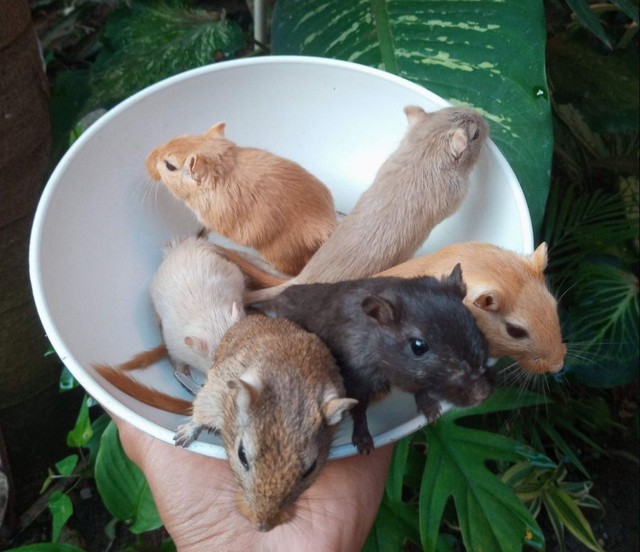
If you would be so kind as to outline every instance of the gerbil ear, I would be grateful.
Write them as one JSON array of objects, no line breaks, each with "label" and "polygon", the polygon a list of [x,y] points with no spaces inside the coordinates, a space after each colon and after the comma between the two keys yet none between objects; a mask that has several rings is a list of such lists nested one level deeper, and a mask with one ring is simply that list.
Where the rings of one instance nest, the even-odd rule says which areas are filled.
[{"label": "gerbil ear", "polygon": [[206,340],[193,336],[186,336],[184,339],[184,343],[198,354],[206,357],[209,353],[209,348]]},{"label": "gerbil ear", "polygon": [[366,315],[376,320],[381,326],[388,326],[392,325],[395,319],[395,310],[393,304],[387,300],[379,296],[369,296],[363,300],[361,305]]},{"label": "gerbil ear", "polygon": [[453,287],[454,290],[457,291],[461,299],[464,299],[467,293],[467,287],[463,279],[462,275],[462,271],[461,264],[457,263],[453,269],[451,274],[443,281]]},{"label": "gerbil ear", "polygon": [[231,308],[231,319],[232,323],[238,322],[241,318],[241,313],[236,302],[234,301]]},{"label": "gerbil ear", "polygon": [[421,108],[417,106],[413,105],[409,105],[404,108],[404,111],[407,117],[409,125],[412,126],[416,124],[425,120],[429,115]]},{"label": "gerbil ear", "polygon": [[452,155],[455,159],[458,159],[466,149],[468,144],[468,140],[466,132],[462,129],[458,127],[451,136],[449,145],[450,151]]},{"label": "gerbil ear", "polygon": [[546,242],[542,242],[533,253],[529,255],[528,259],[530,263],[535,270],[540,273],[544,272],[548,262],[547,247]]},{"label": "gerbil ear", "polygon": [[191,154],[187,159],[185,165],[190,177],[195,181],[199,183],[205,176],[207,172],[207,168],[206,166],[207,160],[203,156],[196,154]]},{"label": "gerbil ear", "polygon": [[245,374],[239,378],[227,381],[227,384],[230,389],[236,389],[238,393],[236,399],[236,406],[239,412],[242,413],[248,414],[251,409],[258,401],[262,386],[260,381],[255,378],[253,374]]},{"label": "gerbil ear", "polygon": [[324,417],[326,422],[329,426],[337,424],[341,421],[344,413],[358,403],[357,399],[346,398],[332,398],[325,402],[322,407]]},{"label": "gerbil ear", "polygon": [[498,311],[501,306],[501,300],[499,292],[495,290],[484,290],[474,298],[473,302],[474,306],[487,311]]},{"label": "gerbil ear", "polygon": [[223,136],[224,138],[224,132],[226,127],[226,123],[222,122],[219,122],[214,125],[207,130],[206,134],[214,136]]}]

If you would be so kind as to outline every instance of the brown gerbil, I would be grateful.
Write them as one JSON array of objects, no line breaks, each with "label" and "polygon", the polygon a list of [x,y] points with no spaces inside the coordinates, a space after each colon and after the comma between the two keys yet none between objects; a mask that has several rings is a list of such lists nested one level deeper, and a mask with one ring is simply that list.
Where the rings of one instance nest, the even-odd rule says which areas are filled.
[{"label": "brown gerbil", "polygon": [[487,124],[479,113],[472,109],[463,107],[451,107],[428,113],[416,106],[407,106],[404,110],[408,119],[409,127],[400,145],[380,167],[372,184],[362,195],[352,210],[338,226],[332,235],[316,252],[298,276],[276,287],[247,293],[245,303],[252,304],[271,299],[289,285],[306,283],[329,282],[367,277],[410,258],[424,241],[436,225],[456,211],[466,195],[469,173],[478,159],[489,130]]},{"label": "brown gerbil", "polygon": [[322,243],[330,236],[337,224],[333,199],[327,187],[298,164],[261,149],[238,146],[224,136],[225,123],[218,123],[202,134],[180,136],[154,149],[147,157],[146,168],[152,179],[162,181],[173,195],[185,203],[205,227],[226,237],[241,245],[254,248],[279,270],[287,274],[297,274]]},{"label": "brown gerbil", "polygon": [[231,466],[240,486],[237,501],[239,511],[261,531],[266,531],[293,518],[296,499],[315,481],[328,456],[333,434],[345,411],[358,402],[345,398],[343,385],[339,370],[332,355],[319,338],[287,320],[271,318],[258,314],[249,316],[232,326],[220,343],[214,365],[208,374],[206,383],[195,398],[191,420],[178,428],[175,438],[176,444],[188,446],[204,428],[219,431]]}]

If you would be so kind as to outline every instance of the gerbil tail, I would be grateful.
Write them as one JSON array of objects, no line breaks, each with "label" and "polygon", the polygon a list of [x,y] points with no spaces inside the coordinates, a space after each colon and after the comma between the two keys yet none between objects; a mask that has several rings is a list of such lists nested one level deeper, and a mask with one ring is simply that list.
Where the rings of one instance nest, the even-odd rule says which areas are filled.
[{"label": "gerbil tail", "polygon": [[266,302],[274,299],[288,287],[293,284],[295,279],[293,279],[276,286],[258,290],[250,291],[246,291],[244,295],[244,305],[253,305]]},{"label": "gerbil tail", "polygon": [[160,344],[154,348],[137,354],[128,361],[117,366],[115,368],[120,370],[129,371],[139,369],[146,368],[166,357],[168,354],[165,344]]},{"label": "gerbil tail", "polygon": [[132,378],[122,372],[107,365],[101,364],[92,365],[96,371],[110,383],[123,392],[145,404],[159,409],[177,414],[186,415],[191,415],[192,409],[192,403],[188,401],[177,398],[147,386]]},{"label": "gerbil tail", "polygon": [[216,249],[228,260],[236,264],[242,273],[249,278],[249,286],[253,289],[257,289],[268,288],[282,284],[286,282],[288,278],[284,275],[279,275],[274,272],[270,272],[260,267],[249,259],[248,257],[240,253],[224,247],[216,245]]}]

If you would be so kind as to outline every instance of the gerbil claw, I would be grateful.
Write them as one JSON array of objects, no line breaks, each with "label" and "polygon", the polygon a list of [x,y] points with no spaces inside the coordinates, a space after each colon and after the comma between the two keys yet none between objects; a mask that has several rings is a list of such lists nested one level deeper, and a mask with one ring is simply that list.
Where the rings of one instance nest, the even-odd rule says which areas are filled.
[{"label": "gerbil claw", "polygon": [[352,441],[353,445],[357,448],[359,454],[367,453],[365,454],[369,455],[374,448],[373,437],[369,434],[361,436],[353,436]]}]

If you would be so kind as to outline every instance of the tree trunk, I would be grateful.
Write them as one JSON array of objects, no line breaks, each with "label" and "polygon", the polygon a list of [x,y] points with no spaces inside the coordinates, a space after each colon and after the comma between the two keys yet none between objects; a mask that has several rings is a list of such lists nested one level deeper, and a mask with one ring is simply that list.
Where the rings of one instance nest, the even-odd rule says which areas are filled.
[{"label": "tree trunk", "polygon": [[43,357],[49,345],[34,307],[28,273],[28,247],[33,216],[43,186],[48,164],[51,135],[48,107],[48,86],[31,18],[29,0],[0,0],[0,429],[3,434],[13,477],[13,487],[18,510],[28,505],[46,476],[47,465],[67,454],[62,436],[70,427],[58,417],[66,410],[56,388],[60,370],[55,357]]}]

